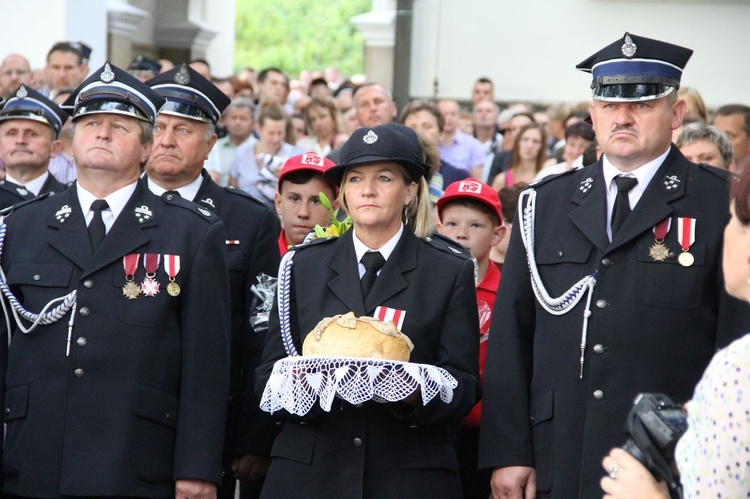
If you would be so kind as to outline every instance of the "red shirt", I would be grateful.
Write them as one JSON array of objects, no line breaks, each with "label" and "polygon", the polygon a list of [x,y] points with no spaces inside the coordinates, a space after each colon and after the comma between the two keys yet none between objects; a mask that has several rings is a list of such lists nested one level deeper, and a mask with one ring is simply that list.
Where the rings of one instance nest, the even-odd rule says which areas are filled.
[{"label": "red shirt", "polygon": [[[480,386],[483,386],[484,373],[485,369],[485,361],[487,350],[487,341],[489,332],[491,315],[493,309],[501,275],[500,271],[494,262],[489,261],[488,269],[484,278],[477,288],[477,299],[480,316],[479,376]],[[481,416],[481,399],[473,408],[469,415],[463,420],[468,426],[479,427]]]},{"label": "red shirt", "polygon": [[283,257],[288,250],[289,245],[285,237],[285,230],[282,228],[278,242],[280,254]]}]

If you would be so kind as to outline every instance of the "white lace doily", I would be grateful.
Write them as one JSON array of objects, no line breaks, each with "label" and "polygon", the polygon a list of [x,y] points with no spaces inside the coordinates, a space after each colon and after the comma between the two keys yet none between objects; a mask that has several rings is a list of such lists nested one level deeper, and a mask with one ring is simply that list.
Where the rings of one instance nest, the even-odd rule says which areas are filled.
[{"label": "white lace doily", "polygon": [[352,404],[357,404],[372,400],[379,402],[393,402],[402,400],[419,388],[421,392],[422,401],[425,405],[437,395],[447,404],[453,400],[453,390],[457,385],[455,378],[443,368],[430,365],[374,359],[339,357],[297,357],[284,358],[277,361],[263,393],[260,405],[261,409],[271,414],[283,408],[293,415],[304,416],[319,399],[322,410],[330,411],[334,398],[338,397]]}]

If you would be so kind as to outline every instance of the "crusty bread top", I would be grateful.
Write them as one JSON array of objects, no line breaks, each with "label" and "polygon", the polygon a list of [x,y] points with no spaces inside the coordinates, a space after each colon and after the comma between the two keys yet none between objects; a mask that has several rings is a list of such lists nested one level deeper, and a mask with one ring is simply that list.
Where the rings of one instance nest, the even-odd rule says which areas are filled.
[{"label": "crusty bread top", "polygon": [[357,318],[352,311],[344,315],[339,315],[321,320],[305,339],[301,355],[308,356],[338,356],[382,359],[400,361],[408,361],[413,345],[410,339],[396,328],[392,321],[384,322],[374,318],[365,316]]}]

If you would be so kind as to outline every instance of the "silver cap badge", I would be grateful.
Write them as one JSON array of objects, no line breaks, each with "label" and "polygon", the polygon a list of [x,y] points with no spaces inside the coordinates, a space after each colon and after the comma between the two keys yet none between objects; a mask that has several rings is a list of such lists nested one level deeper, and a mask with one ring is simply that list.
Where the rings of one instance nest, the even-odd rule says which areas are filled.
[{"label": "silver cap badge", "polygon": [[16,94],[17,97],[21,99],[27,97],[28,93],[24,85],[20,85],[20,86]]},{"label": "silver cap badge", "polygon": [[182,64],[177,72],[174,77],[174,82],[181,85],[187,85],[190,81],[190,75],[187,69],[186,65]]},{"label": "silver cap badge", "polygon": [[633,57],[635,54],[637,49],[637,45],[633,41],[628,32],[625,35],[624,43],[621,48],[622,54],[629,58]]},{"label": "silver cap badge", "polygon": [[112,71],[110,66],[108,62],[105,65],[104,71],[100,74],[100,78],[103,82],[108,83],[112,82],[114,80],[115,76],[114,72]]},{"label": "silver cap badge", "polygon": [[371,130],[369,130],[367,134],[363,136],[363,140],[366,144],[371,145],[375,143],[380,138]]}]

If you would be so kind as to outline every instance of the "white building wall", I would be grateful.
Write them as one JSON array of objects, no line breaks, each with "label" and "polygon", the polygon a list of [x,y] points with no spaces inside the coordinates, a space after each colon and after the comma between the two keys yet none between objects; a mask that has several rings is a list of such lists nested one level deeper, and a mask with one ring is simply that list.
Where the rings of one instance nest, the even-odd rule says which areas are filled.
[{"label": "white building wall", "polygon": [[729,102],[750,103],[750,67],[746,53],[750,43],[750,4],[747,0],[725,1],[681,1],[655,0],[638,2],[618,0],[414,0],[414,13],[411,94],[416,97],[434,97],[433,81],[438,78],[438,97],[468,100],[474,80],[481,76],[489,76],[496,84],[496,100],[545,102],[590,100],[589,86],[590,76],[575,69],[575,65],[599,49],[614,41],[626,31],[692,48],[695,52],[685,70],[682,84],[697,88],[711,108]]}]

